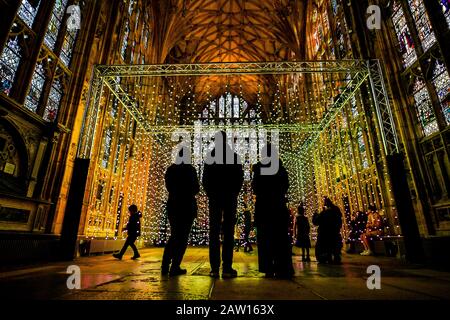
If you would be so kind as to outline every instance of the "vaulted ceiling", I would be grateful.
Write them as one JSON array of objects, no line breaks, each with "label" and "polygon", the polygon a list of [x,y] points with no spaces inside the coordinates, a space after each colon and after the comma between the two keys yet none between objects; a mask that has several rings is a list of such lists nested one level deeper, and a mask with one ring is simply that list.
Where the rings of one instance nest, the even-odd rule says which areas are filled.
[{"label": "vaulted ceiling", "polygon": [[[152,63],[189,63],[222,62],[267,61],[301,60],[305,58],[306,0],[148,0],[147,5],[151,12],[152,20],[154,54],[152,58]],[[273,77],[267,76],[231,76],[227,77],[197,77],[193,82],[197,98],[204,101],[207,91],[209,95],[216,95],[221,94],[226,84],[233,93],[243,93],[244,97],[250,101],[254,100],[258,91],[270,92],[275,83]]]}]

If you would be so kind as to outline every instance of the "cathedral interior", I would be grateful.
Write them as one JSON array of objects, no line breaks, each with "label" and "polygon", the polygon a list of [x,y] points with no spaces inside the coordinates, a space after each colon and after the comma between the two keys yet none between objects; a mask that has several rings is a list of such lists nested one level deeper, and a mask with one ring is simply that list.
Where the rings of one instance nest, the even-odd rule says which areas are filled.
[{"label": "cathedral interior", "polygon": [[[433,0],[33,0],[0,0],[0,231],[0,259],[4,268],[26,263],[52,263],[80,259],[97,259],[103,269],[112,262],[110,254],[120,249],[126,239],[127,207],[134,203],[142,213],[142,231],[137,244],[149,264],[159,259],[170,230],[167,218],[164,173],[172,161],[172,151],[177,142],[172,135],[177,131],[192,139],[192,163],[202,178],[204,155],[210,145],[210,135],[219,129],[243,138],[236,150],[243,160],[244,184],[239,196],[238,215],[251,193],[251,167],[257,162],[262,145],[260,138],[268,134],[279,142],[279,154],[289,174],[288,204],[295,209],[303,201],[309,218],[322,207],[322,200],[326,195],[340,208],[344,221],[342,231],[344,241],[348,236],[352,215],[375,204],[385,222],[384,236],[375,242],[376,257],[369,257],[371,264],[384,263],[394,270],[399,263],[414,263],[428,268],[448,269],[450,265],[450,129],[450,1]],[[205,263],[197,266],[192,274],[207,273],[208,200],[203,188],[197,196],[198,214],[190,234],[186,263],[194,263],[204,256]],[[197,293],[169,296],[169,287],[159,298],[203,298],[202,284],[196,283]],[[365,263],[362,256],[343,255],[343,263]],[[239,252],[240,263],[257,263]],[[189,288],[194,280],[187,279],[180,286]],[[442,273],[444,283],[450,281],[449,274]],[[437,290],[448,297],[448,287]],[[74,298],[93,298],[93,294]]]}]

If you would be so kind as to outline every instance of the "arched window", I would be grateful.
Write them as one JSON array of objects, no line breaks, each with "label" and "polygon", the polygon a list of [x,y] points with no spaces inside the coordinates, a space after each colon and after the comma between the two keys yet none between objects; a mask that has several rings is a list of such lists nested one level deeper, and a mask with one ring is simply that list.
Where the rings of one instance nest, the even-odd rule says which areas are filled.
[{"label": "arched window", "polygon": [[405,68],[410,66],[417,60],[417,56],[415,50],[415,45],[413,40],[409,29],[406,23],[406,18],[402,8],[398,1],[395,1],[393,5],[393,11],[392,20],[394,25],[395,31],[397,35],[401,53],[403,58],[403,64]]},{"label": "arched window", "polygon": [[443,113],[446,120],[447,125],[450,125],[450,107],[448,99],[449,94],[450,90],[450,79],[449,74],[444,64],[438,61],[436,61],[434,66],[432,78],[432,82],[436,90],[438,97],[440,101]]},{"label": "arched window", "polygon": [[425,82],[418,78],[417,78],[414,84],[413,92],[415,103],[416,110],[419,122],[422,128],[424,136],[427,136],[438,131],[439,130],[429,94],[425,85]]},{"label": "arched window", "polygon": [[424,5],[423,0],[408,0],[409,7],[413,17],[418,34],[422,44],[423,50],[426,51],[436,42],[436,39],[433,31]]}]

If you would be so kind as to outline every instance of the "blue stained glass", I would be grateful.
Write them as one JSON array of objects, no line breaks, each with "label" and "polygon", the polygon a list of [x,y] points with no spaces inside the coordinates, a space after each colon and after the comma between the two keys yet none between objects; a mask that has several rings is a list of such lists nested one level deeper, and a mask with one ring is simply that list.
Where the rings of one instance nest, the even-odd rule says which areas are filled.
[{"label": "blue stained glass", "polygon": [[445,16],[447,23],[450,29],[450,0],[437,0],[440,2],[442,9],[443,13]]},{"label": "blue stained glass", "polygon": [[0,57],[0,91],[8,95],[9,95],[20,61],[21,57],[21,48],[18,42],[19,41],[18,36],[9,39]]},{"label": "blue stained glass", "polygon": [[424,82],[419,79],[417,79],[414,85],[414,97],[417,116],[422,128],[424,135],[427,136],[438,131],[439,130],[435,115],[432,106],[431,100],[428,92]]},{"label": "blue stained glass", "polygon": [[34,20],[36,16],[40,3],[40,1],[31,1],[23,0],[19,9],[18,14],[22,21],[24,21],[26,25],[30,28],[32,28]]},{"label": "blue stained glass", "polygon": [[48,26],[47,32],[44,39],[45,44],[52,50],[54,50],[55,43],[56,43],[59,32],[61,26],[62,20],[64,16],[67,4],[67,0],[56,0],[55,6],[54,6],[50,22]]},{"label": "blue stained glass", "polygon": [[392,19],[396,33],[398,38],[400,49],[403,59],[403,64],[405,68],[411,66],[417,59],[414,42],[411,35],[408,27],[406,23],[406,19],[403,10],[396,0],[393,6],[394,13]]},{"label": "blue stained glass", "polygon": [[45,81],[45,75],[44,68],[42,62],[38,62],[35,69],[31,82],[31,87],[29,92],[26,98],[25,105],[26,108],[34,112],[38,111],[37,110],[42,91]]},{"label": "blue stained glass", "polygon": [[436,90],[439,99],[441,104],[443,114],[448,125],[450,125],[450,107],[447,96],[448,98],[450,91],[450,79],[448,71],[443,63],[436,62],[435,69],[434,67],[433,73],[432,82]]},{"label": "blue stained glass", "polygon": [[436,41],[436,39],[433,31],[424,5],[422,0],[408,0],[412,15],[415,21],[418,34],[423,46],[424,51],[428,50]]},{"label": "blue stained glass", "polygon": [[369,163],[368,163],[366,146],[364,140],[362,130],[359,128],[358,130],[357,137],[359,153],[361,157],[361,163],[363,168],[367,168],[369,167]]},{"label": "blue stained glass", "polygon": [[61,82],[59,78],[56,78],[53,83],[52,87],[50,91],[49,96],[43,117],[45,121],[51,122],[55,121],[61,104],[62,94],[63,96],[63,91]]}]

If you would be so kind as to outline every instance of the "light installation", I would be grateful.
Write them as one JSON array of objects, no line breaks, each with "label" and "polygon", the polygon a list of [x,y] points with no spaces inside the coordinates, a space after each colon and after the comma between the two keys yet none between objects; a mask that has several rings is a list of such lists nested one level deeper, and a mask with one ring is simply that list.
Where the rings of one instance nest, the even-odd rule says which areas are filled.
[{"label": "light installation", "polygon": [[[142,240],[149,245],[164,244],[169,233],[165,203],[167,195],[164,185],[164,174],[172,159],[172,151],[177,142],[172,140],[172,132],[184,131],[192,138],[193,162],[201,179],[202,159],[197,156],[206,152],[212,143],[206,133],[220,129],[247,137],[248,147],[238,151],[244,160],[246,183],[239,198],[242,209],[245,194],[252,195],[249,187],[251,164],[259,158],[251,159],[247,150],[258,149],[258,136],[272,130],[279,130],[280,154],[290,176],[289,205],[295,208],[301,200],[306,203],[308,216],[320,209],[322,196],[328,195],[343,208],[344,195],[351,211],[362,210],[372,203],[392,209],[392,195],[381,194],[381,183],[389,183],[386,171],[378,172],[375,163],[376,146],[369,142],[369,131],[356,128],[368,128],[367,117],[362,106],[361,90],[374,94],[378,92],[384,93],[383,88],[373,88],[378,82],[372,80],[379,69],[371,68],[378,63],[351,60],[337,61],[163,65],[98,66],[92,84],[78,156],[91,159],[88,193],[87,220],[85,233],[88,237],[121,238],[121,230],[126,221],[126,206],[136,203],[144,215]],[[199,245],[207,244],[208,224],[207,199],[202,190],[198,198],[199,213],[191,234],[191,244]],[[321,95],[311,96],[303,85],[306,75],[318,76],[317,85],[323,89]],[[393,122],[384,106],[371,102],[368,108],[375,114],[386,117],[378,123]],[[400,233],[394,208],[387,216],[391,223],[393,235]],[[200,140],[195,137],[198,126],[204,134]],[[387,128],[383,126],[379,129],[384,133]]]}]

